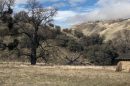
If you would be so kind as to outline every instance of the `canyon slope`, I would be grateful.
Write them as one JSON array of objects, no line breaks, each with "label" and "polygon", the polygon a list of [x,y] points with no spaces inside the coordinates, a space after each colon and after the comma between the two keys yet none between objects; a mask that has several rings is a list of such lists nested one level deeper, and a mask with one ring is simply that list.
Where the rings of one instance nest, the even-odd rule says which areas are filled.
[{"label": "canyon slope", "polygon": [[120,19],[116,20],[111,20],[101,21],[89,22],[83,23],[76,25],[73,26],[72,29],[75,30],[81,31],[84,35],[89,36],[93,35],[94,34],[99,34],[100,36],[105,38],[104,42],[105,41],[113,40],[115,39],[122,38],[128,36],[126,37],[130,37],[130,19]]}]

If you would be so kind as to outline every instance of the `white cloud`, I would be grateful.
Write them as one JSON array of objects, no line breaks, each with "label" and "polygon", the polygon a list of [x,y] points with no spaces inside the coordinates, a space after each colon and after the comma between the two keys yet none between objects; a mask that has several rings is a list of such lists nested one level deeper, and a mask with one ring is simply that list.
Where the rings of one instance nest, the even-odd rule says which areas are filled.
[{"label": "white cloud", "polygon": [[[44,2],[57,2],[61,0],[38,0],[38,1],[43,3]],[[27,1],[28,0],[16,0],[16,4],[25,4]]]},{"label": "white cloud", "polygon": [[76,15],[76,12],[70,11],[58,11],[57,16],[56,14],[55,20],[66,20],[68,18],[72,17]]},{"label": "white cloud", "polygon": [[[22,10],[26,10],[25,9],[24,7],[19,7],[19,5],[24,4],[26,4],[27,0],[16,0],[15,3],[16,4],[14,8],[16,9],[13,9],[17,12]],[[37,0],[41,3],[50,2],[56,2],[61,0]]]},{"label": "white cloud", "polygon": [[68,0],[69,4],[73,6],[77,6],[79,4],[80,5],[84,3],[85,2],[87,1],[85,0]]},{"label": "white cloud", "polygon": [[[130,17],[130,0],[98,0],[98,2],[97,2],[95,7],[97,8],[91,8],[91,9],[90,11],[87,7],[86,9],[88,10],[82,12],[70,11],[69,10],[63,11],[58,11],[58,13],[56,17],[54,18],[55,22],[58,22],[58,24],[67,25],[71,25],[87,21],[101,20],[102,18],[102,20],[115,19],[122,18],[126,18]],[[71,6],[75,6],[78,7],[78,5],[79,5],[87,1],[88,0],[65,0],[62,2],[68,2]],[[38,1],[45,2],[55,2],[54,6],[65,6],[65,4],[63,3],[58,4],[60,5],[56,4],[62,1],[60,0],[40,0]],[[16,0],[16,3],[19,4],[23,3],[23,4],[27,1],[25,0]]]},{"label": "white cloud", "polygon": [[25,4],[27,0],[16,0],[16,2],[14,3],[19,4]]},{"label": "white cloud", "polygon": [[97,5],[100,7],[94,10],[89,12],[87,17],[87,14],[86,17],[88,20],[90,17],[90,20],[94,20],[97,19],[95,20],[100,19],[98,20],[103,19],[115,19],[122,18],[126,18],[130,17],[130,0],[99,0],[97,3]]},{"label": "white cloud", "polygon": [[117,19],[122,18],[129,18],[130,16],[130,0],[100,0],[96,3],[97,7],[98,8],[95,8],[92,10],[84,12],[76,13],[75,15],[71,15],[70,17],[65,20],[64,18],[64,20],[71,25],[87,21],[103,20]]},{"label": "white cloud", "polygon": [[72,11],[58,11],[58,12],[54,19],[55,21],[66,22],[67,19],[68,21],[68,18],[75,16],[76,16],[77,13],[76,13]]},{"label": "white cloud", "polygon": [[104,6],[111,4],[126,3],[130,3],[130,0],[100,0],[96,3],[99,5]]},{"label": "white cloud", "polygon": [[57,2],[59,3],[55,3],[54,2],[53,7],[59,8],[67,6],[67,4],[63,2]]},{"label": "white cloud", "polygon": [[54,20],[55,24],[62,25],[60,26],[66,27],[70,27],[70,22],[69,24],[68,20],[71,16],[72,19],[72,17],[77,15],[77,13],[72,11],[58,11],[57,15],[54,17]]}]

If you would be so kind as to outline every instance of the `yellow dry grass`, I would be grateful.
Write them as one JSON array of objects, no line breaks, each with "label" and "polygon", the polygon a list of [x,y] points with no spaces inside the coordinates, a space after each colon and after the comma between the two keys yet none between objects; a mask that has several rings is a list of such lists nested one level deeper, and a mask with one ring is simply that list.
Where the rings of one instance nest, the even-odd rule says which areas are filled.
[{"label": "yellow dry grass", "polygon": [[0,86],[130,86],[130,74],[128,73],[122,73],[116,72],[113,70],[108,69],[104,69],[96,68],[98,69],[89,68],[82,66],[45,66],[41,64],[34,66],[29,65],[29,63],[10,63],[4,62],[6,63],[1,62],[0,65]]}]

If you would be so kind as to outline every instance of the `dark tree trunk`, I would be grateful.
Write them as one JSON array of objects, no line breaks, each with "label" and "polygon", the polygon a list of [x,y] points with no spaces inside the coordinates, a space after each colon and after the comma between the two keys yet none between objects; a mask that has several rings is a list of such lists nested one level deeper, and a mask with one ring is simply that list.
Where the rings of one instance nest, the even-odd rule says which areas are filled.
[{"label": "dark tree trunk", "polygon": [[36,60],[37,62],[36,55],[36,47],[33,47],[32,45],[31,52],[31,65],[36,65]]},{"label": "dark tree trunk", "polygon": [[37,33],[33,34],[31,46],[31,65],[36,65],[37,57],[36,55],[37,51],[37,34],[35,34]]}]

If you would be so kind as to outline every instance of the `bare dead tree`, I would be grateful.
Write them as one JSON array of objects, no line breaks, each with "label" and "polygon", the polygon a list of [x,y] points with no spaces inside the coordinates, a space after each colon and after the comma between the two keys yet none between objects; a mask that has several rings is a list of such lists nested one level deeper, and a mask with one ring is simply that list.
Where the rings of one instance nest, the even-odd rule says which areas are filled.
[{"label": "bare dead tree", "polygon": [[4,10],[5,2],[4,0],[0,0],[0,18],[2,15]]},{"label": "bare dead tree", "polygon": [[67,55],[66,58],[67,62],[68,60],[67,65],[75,65],[73,64],[77,63],[81,65],[85,65],[85,63],[84,62],[79,60],[81,58],[82,54],[83,53],[76,53],[71,55],[68,57]]},{"label": "bare dead tree", "polygon": [[26,25],[24,21],[22,26],[20,22],[19,26],[20,24],[22,28],[21,29],[20,33],[24,34],[30,39],[31,43],[31,51],[30,56],[31,64],[34,65],[36,64],[37,58],[37,54],[36,56],[37,52],[37,48],[41,46],[44,41],[45,43],[44,38],[41,43],[40,39],[40,35],[38,34],[39,30],[46,29],[49,24],[50,23],[54,20],[52,19],[55,14],[56,14],[57,10],[54,8],[43,8],[41,4],[36,0],[27,0],[27,6],[28,12],[27,12],[29,17],[28,20],[28,24],[29,26],[26,27],[29,28],[30,25],[30,28],[31,31],[27,31],[23,25],[26,26],[27,24],[26,22]]},{"label": "bare dead tree", "polygon": [[[12,26],[12,18],[11,14],[13,13],[13,9],[10,7],[14,5],[15,1],[16,0],[0,0],[0,19],[2,20],[6,20],[7,19],[7,15],[9,19],[7,21],[9,29],[11,24],[11,28]],[[4,43],[1,43],[0,41],[0,47],[2,47],[2,51],[3,50],[7,49],[5,48],[9,46]]]},{"label": "bare dead tree", "polygon": [[[13,12],[13,11],[11,7],[12,6],[14,5],[15,1],[16,0],[0,0],[0,17],[1,17],[6,13],[12,14]],[[5,9],[6,7],[7,9],[8,10]]]}]

